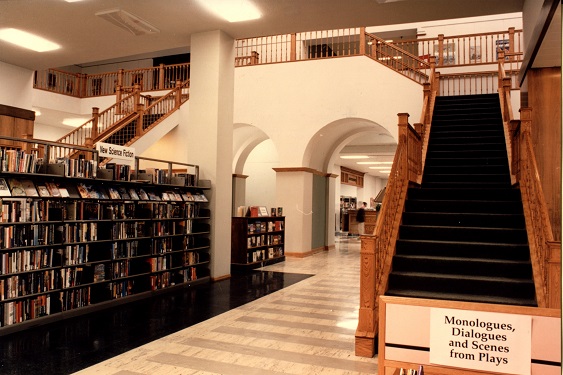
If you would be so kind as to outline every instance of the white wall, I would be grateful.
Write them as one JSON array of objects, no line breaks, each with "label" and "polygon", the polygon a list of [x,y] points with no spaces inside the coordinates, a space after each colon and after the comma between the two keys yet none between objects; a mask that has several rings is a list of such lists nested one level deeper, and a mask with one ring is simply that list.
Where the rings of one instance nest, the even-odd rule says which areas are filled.
[{"label": "white wall", "polygon": [[247,206],[265,206],[269,208],[275,207],[276,201],[276,173],[272,168],[279,167],[279,160],[275,146],[270,139],[259,144],[250,154],[244,168],[243,174],[247,176],[246,183],[246,197],[245,201]]},{"label": "white wall", "polygon": [[0,80],[1,84],[0,93],[0,104],[31,110],[32,110],[32,94],[33,76],[34,72],[27,69],[4,63],[0,61]]}]

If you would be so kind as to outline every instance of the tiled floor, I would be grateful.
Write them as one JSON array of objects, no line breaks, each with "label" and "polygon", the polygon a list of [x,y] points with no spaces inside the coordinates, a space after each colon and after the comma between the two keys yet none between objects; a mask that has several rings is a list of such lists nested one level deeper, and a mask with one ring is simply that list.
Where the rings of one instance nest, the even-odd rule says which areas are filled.
[{"label": "tiled floor", "polygon": [[[115,317],[106,325],[120,327],[113,335],[101,335],[99,343],[88,341],[92,347],[80,352],[67,345],[61,347],[59,363],[52,361],[52,372],[44,369],[43,374],[66,373],[53,370],[75,359],[86,364],[82,357],[86,356],[98,363],[75,373],[81,375],[102,374],[112,375],[241,374],[377,374],[377,358],[355,357],[354,352],[354,335],[357,323],[359,280],[359,239],[337,241],[336,249],[302,259],[289,258],[284,262],[264,268],[265,273],[257,273],[235,285],[232,281],[226,292],[234,302],[223,313],[221,306],[214,307],[214,293],[218,292],[216,283],[208,295],[199,297],[198,305],[207,301],[209,310],[217,310],[215,316],[194,325],[145,344],[134,344],[132,349],[120,354],[120,343],[130,345],[132,341],[143,341],[129,327],[129,319],[138,309]],[[176,316],[163,315],[158,319],[149,319],[145,324],[158,326],[161,320],[169,321],[168,326],[174,326],[176,320],[189,320],[198,313],[197,308],[185,308]],[[89,331],[104,331],[103,322],[97,322]],[[6,372],[0,360],[0,374],[18,374],[21,372]],[[57,355],[56,345],[47,349]],[[171,305],[177,306],[179,301],[167,301]],[[22,370],[21,374],[31,375],[35,373]],[[254,300],[242,305],[245,299]],[[31,361],[32,355],[24,360]]]}]

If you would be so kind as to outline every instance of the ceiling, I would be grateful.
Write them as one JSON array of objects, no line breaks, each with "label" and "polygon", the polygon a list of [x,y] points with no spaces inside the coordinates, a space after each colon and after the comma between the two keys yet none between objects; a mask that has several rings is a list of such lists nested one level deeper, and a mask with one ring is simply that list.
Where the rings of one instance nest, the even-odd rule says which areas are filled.
[{"label": "ceiling", "polygon": [[[364,26],[374,26],[515,12],[522,12],[523,0],[345,0],[252,0],[263,15],[260,19],[246,22],[230,23],[219,18],[200,6],[197,0],[85,0],[73,2],[62,0],[0,0],[0,28],[11,27],[38,34],[62,46],[58,51],[40,53],[34,52],[0,41],[0,61],[34,70],[73,65],[157,52],[161,55],[170,51],[189,51],[190,38],[192,34],[215,30],[223,30],[234,38],[242,38],[305,31]],[[108,22],[94,14],[116,8],[127,11],[159,29],[159,33],[137,36]],[[242,0],[222,0],[228,2],[237,2]]]},{"label": "ceiling", "polygon": [[[522,12],[524,0],[345,0],[252,0],[263,16],[258,20],[230,23],[210,13],[195,0],[86,0],[71,2],[64,0],[0,0],[0,28],[11,27],[38,34],[61,45],[61,49],[52,52],[38,53],[0,41],[0,61],[33,70],[75,65],[80,66],[102,61],[134,56],[153,57],[189,52],[191,34],[215,30],[222,30],[234,38],[243,38],[306,31],[365,26],[377,26],[517,12]],[[137,36],[97,16],[96,13],[118,8],[129,12],[158,29],[158,33]],[[389,148],[390,138],[373,135],[350,142],[342,152],[369,148],[373,153]],[[355,161],[342,161],[342,165],[377,176],[374,171],[357,165]],[[392,155],[385,155],[385,160],[392,160]],[[242,0],[223,0],[229,2],[237,2]]]}]

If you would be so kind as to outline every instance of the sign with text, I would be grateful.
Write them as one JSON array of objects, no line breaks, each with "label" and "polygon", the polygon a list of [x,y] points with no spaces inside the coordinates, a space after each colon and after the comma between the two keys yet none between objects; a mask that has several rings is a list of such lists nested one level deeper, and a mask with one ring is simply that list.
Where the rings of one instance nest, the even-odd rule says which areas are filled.
[{"label": "sign with text", "polygon": [[430,312],[430,363],[461,368],[520,375],[531,375],[531,316],[450,309],[432,308]]},{"label": "sign with text", "polygon": [[131,147],[122,146],[100,142],[96,143],[96,148],[99,153],[99,157],[105,157],[115,159],[129,163],[131,166],[134,162],[135,158],[135,149]]}]

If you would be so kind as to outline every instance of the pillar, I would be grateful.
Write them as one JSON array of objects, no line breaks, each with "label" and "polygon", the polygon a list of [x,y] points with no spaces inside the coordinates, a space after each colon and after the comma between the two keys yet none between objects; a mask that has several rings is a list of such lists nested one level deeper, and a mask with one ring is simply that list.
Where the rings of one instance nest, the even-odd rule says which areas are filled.
[{"label": "pillar", "polygon": [[238,174],[232,174],[232,195],[233,203],[232,210],[233,216],[237,216],[237,211],[238,207],[242,206],[246,206],[246,199],[245,201],[246,193],[246,180],[249,176]]},{"label": "pillar", "polygon": [[283,214],[285,217],[285,250],[287,256],[303,257],[308,256],[313,254],[312,243],[312,214],[313,170],[308,168],[299,167],[295,168],[273,168],[276,172],[276,207],[283,207]]},{"label": "pillar", "polygon": [[180,122],[177,134],[185,144],[180,148],[186,152],[185,157],[188,163],[200,165],[200,179],[211,180],[211,190],[206,192],[210,199],[211,223],[211,262],[210,269],[212,279],[217,280],[230,276],[231,220],[232,194],[232,154],[233,132],[234,70],[235,53],[234,48],[234,39],[222,31],[218,30],[191,35],[190,88],[189,112],[187,114],[187,121]]}]

